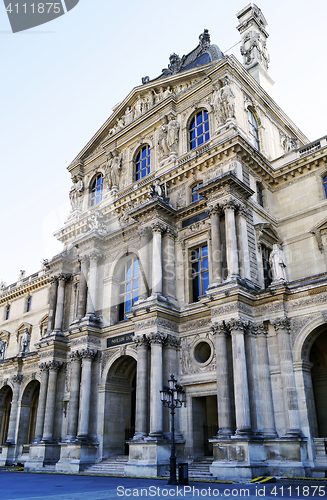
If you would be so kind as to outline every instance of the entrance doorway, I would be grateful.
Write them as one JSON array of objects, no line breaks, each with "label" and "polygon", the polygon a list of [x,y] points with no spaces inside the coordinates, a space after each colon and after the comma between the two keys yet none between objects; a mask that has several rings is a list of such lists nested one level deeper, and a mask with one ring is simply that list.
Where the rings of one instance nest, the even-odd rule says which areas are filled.
[{"label": "entrance doorway", "polygon": [[322,438],[327,438],[327,329],[325,324],[323,330],[316,339],[311,348],[309,360],[313,365],[311,373],[312,375],[312,381],[315,403],[319,437]]},{"label": "entrance doorway", "polygon": [[193,397],[192,400],[193,428],[193,451],[194,457],[201,456],[213,456],[213,450],[212,443],[209,442],[209,439],[217,435],[218,429],[217,396],[211,396]]},{"label": "entrance doorway", "polygon": [[[35,431],[36,419],[38,404],[39,397],[40,383],[36,380],[32,380],[26,387],[22,396],[21,405],[18,436],[17,443],[21,445],[28,445],[33,442],[35,435]],[[28,452],[28,447],[24,448],[24,452]]]},{"label": "entrance doorway", "polygon": [[9,423],[12,398],[13,393],[9,386],[6,386],[1,389],[0,394],[0,445],[5,444],[8,434]]},{"label": "entrance doorway", "polygon": [[130,356],[124,355],[115,361],[111,367],[108,374],[106,386],[103,451],[103,459],[113,455],[119,455],[128,454],[128,444],[125,442],[133,437],[135,430],[135,414],[136,392],[136,360]]}]

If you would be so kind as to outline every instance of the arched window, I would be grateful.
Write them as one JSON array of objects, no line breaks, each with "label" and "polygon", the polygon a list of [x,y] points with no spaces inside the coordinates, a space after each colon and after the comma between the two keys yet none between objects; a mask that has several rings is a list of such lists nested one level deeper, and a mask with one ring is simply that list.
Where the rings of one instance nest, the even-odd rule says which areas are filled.
[{"label": "arched window", "polygon": [[126,317],[126,313],[131,311],[132,307],[138,299],[139,295],[139,262],[138,257],[134,256],[127,259],[124,264],[121,274],[120,283],[119,304],[119,308],[118,321],[123,321]]},{"label": "arched window", "polygon": [[327,197],[327,176],[326,174],[323,178],[323,183],[325,191],[326,199]]},{"label": "arched window", "polygon": [[248,117],[249,127],[250,139],[252,144],[256,149],[260,150],[259,133],[258,124],[256,119],[253,113],[249,108],[248,110]]},{"label": "arched window", "polygon": [[103,191],[103,176],[102,174],[98,174],[93,181],[91,185],[91,206],[95,206],[96,205],[102,201]]},{"label": "arched window", "polygon": [[201,110],[195,114],[191,120],[189,128],[189,140],[190,150],[196,148],[206,142],[210,139],[209,128],[209,119],[208,114],[206,110]]},{"label": "arched window", "polygon": [[199,188],[203,186],[203,182],[198,182],[198,183],[192,186],[192,203],[196,202],[202,199],[204,198],[197,192]]},{"label": "arched window", "polygon": [[150,146],[148,145],[144,145],[138,152],[136,156],[135,163],[135,180],[137,181],[143,178],[148,175],[149,175],[150,171]]}]

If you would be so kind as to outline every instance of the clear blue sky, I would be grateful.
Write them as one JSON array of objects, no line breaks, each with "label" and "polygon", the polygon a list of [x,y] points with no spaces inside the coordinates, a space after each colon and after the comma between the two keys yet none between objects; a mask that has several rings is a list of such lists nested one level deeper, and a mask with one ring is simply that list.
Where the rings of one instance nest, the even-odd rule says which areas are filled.
[{"label": "clear blue sky", "polygon": [[[80,0],[79,4],[67,14],[45,25],[20,33],[12,34],[3,3],[0,2],[1,86],[1,154],[0,278],[9,284],[16,281],[20,268],[31,274],[39,270],[41,258],[49,258],[60,251],[61,246],[51,234],[63,226],[69,211],[68,193],[71,183],[66,167],[111,113],[111,108],[125,97],[132,88],[140,84],[142,76],[156,77],[168,63],[169,55],[173,52],[183,55],[195,47],[204,28],[209,29],[212,41],[224,52],[240,40],[235,14],[247,4],[247,0],[196,0],[167,0],[163,1],[137,0]],[[267,19],[269,37],[267,45],[271,60],[270,73],[275,82],[275,100],[311,141],[327,134],[326,63],[326,36],[327,0],[257,0],[257,4]],[[227,54],[232,53],[241,60],[238,45]]]}]

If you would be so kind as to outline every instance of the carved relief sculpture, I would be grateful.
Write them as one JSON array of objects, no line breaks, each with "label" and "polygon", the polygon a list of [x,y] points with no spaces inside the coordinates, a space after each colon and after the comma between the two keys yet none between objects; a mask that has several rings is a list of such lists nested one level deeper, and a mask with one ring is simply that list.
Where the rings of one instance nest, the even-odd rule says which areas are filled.
[{"label": "carved relief sculpture", "polygon": [[0,360],[4,360],[6,347],[6,343],[4,341],[0,340]]},{"label": "carved relief sculpture", "polygon": [[73,185],[70,191],[69,196],[72,208],[73,211],[77,209],[81,209],[83,190],[84,192],[84,184],[82,179],[77,177],[73,177]]},{"label": "carved relief sculpture", "polygon": [[229,79],[227,75],[223,80],[220,81],[220,88],[216,86],[210,103],[213,109],[216,118],[219,125],[223,125],[227,120],[235,118],[235,106],[234,102],[235,96],[232,91]]}]

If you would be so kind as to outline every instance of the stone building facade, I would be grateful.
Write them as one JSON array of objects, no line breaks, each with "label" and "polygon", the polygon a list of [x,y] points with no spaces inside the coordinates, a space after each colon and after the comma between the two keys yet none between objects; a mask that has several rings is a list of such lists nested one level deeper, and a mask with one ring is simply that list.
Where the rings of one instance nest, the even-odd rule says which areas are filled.
[{"label": "stone building facade", "polygon": [[326,405],[327,371],[327,216],[327,137],[310,142],[272,99],[273,82],[269,74],[266,21],[260,9],[252,3],[237,14],[242,42],[243,65],[211,43],[207,29],[200,35],[197,47],[185,56],[171,55],[168,67],[157,79],[142,78],[142,85],[133,89],[69,166],[72,182],[70,197],[72,210],[64,227],[55,234],[65,249],[43,265],[41,271],[27,278],[22,271],[16,284],[0,286],[0,465],[22,462],[28,470],[37,470],[54,463],[57,471],[78,471],[105,458],[129,453],[125,471],[128,475],[157,476],[168,470],[170,445],[169,413],[161,404],[160,391],[172,372],[185,388],[187,403],[176,415],[177,457],[190,462],[200,456],[212,456],[211,473],[218,478],[249,478],[264,474],[301,475],[327,468],[327,409]]}]

